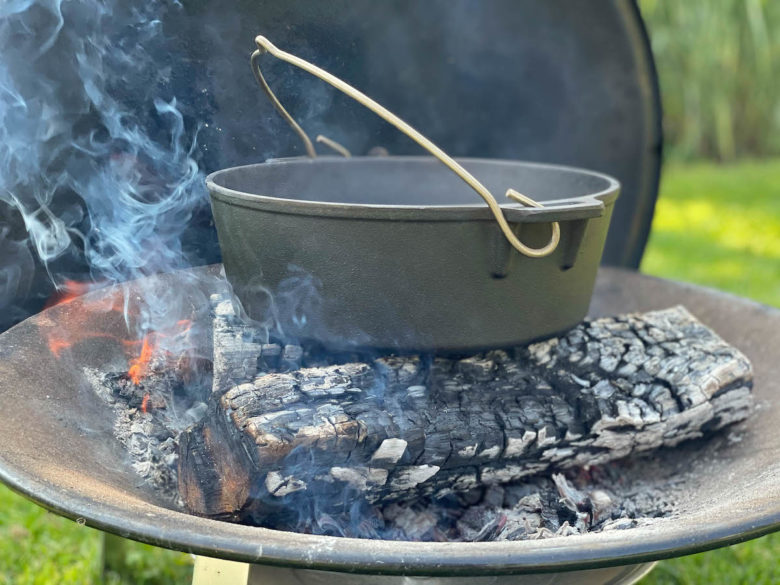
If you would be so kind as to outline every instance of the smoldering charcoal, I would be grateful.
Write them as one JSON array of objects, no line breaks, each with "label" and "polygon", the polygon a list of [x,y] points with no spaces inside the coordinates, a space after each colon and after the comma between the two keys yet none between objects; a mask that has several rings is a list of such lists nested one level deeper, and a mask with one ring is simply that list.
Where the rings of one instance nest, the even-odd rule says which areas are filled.
[{"label": "smoldering charcoal", "polygon": [[524,539],[627,527],[674,512],[672,479],[660,476],[637,487],[630,476],[649,456],[675,449],[684,441],[700,439],[749,416],[752,408],[752,368],[746,357],[693,317],[684,307],[586,321],[563,336],[510,350],[496,350],[468,357],[327,355],[298,346],[267,343],[262,332],[237,318],[229,300],[213,298],[213,374],[208,388],[183,393],[174,368],[162,362],[136,389],[122,374],[92,376],[100,393],[113,402],[117,411],[116,434],[126,445],[140,475],[189,512],[208,517],[288,530],[371,538],[459,540]]}]

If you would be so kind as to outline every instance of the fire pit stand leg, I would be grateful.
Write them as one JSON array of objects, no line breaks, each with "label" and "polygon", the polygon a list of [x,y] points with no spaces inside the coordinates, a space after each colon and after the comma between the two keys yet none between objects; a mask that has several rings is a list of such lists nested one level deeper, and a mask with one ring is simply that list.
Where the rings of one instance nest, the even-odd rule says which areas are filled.
[{"label": "fire pit stand leg", "polygon": [[192,585],[248,585],[249,579],[250,565],[243,563],[200,556],[196,556],[193,574]]},{"label": "fire pit stand leg", "polygon": [[101,553],[102,557],[101,561],[103,582],[107,582],[109,573],[115,573],[120,575],[126,572],[126,546],[129,541],[126,539],[114,534],[104,532],[102,535],[102,548]]},{"label": "fire pit stand leg", "polygon": [[[251,565],[243,563],[201,556],[195,556],[192,585],[250,585],[249,577]],[[109,533],[103,533],[102,560],[102,574],[103,582],[107,582],[110,573],[121,575],[127,573],[126,558],[126,551],[128,540],[119,536]]]}]

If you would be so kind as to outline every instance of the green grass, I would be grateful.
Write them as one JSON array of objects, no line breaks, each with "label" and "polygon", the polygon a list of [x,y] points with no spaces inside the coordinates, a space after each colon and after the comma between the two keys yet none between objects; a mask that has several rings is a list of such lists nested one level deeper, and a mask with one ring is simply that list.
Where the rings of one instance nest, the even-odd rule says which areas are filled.
[{"label": "green grass", "polygon": [[[780,307],[780,159],[718,167],[709,164],[669,165],[665,172],[652,234],[642,267],[646,273],[712,286]],[[87,585],[100,582],[101,535],[96,531],[48,513],[0,486],[0,585]],[[657,569],[642,581],[642,585],[691,585],[705,583],[713,585],[755,585],[780,583],[780,533],[735,546],[660,563]],[[133,543],[125,547],[122,575],[111,575],[107,582],[116,585],[188,584],[191,573],[190,556]]]},{"label": "green grass", "polygon": [[[17,495],[4,486],[0,486],[0,585],[89,585],[101,583],[101,565],[102,533],[50,513]],[[192,562],[190,556],[132,542],[125,547],[122,562],[122,574],[109,574],[105,582],[109,585],[159,585],[184,584],[190,581]]]},{"label": "green grass", "polygon": [[647,273],[701,284],[725,290],[771,305],[780,306],[780,159],[716,166],[711,164],[669,165],[665,169],[651,235],[641,268]]},{"label": "green grass", "polygon": [[776,533],[756,540],[725,548],[662,562],[644,579],[640,581],[640,585],[775,585],[780,584],[780,534]]}]

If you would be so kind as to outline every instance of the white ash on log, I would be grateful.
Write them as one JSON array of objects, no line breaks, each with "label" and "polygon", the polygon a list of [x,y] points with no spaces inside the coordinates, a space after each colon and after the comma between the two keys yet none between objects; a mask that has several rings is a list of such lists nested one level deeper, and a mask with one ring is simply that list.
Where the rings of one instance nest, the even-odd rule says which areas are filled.
[{"label": "white ash on log", "polygon": [[114,413],[113,428],[115,436],[126,449],[132,465],[140,477],[155,487],[157,493],[169,501],[180,503],[177,474],[178,437],[181,432],[201,420],[206,415],[207,405],[203,400],[210,386],[210,362],[185,358],[171,362],[163,356],[155,356],[149,365],[148,371],[140,383],[135,383],[126,372],[105,372],[87,368],[83,372],[96,394],[111,407]]},{"label": "white ash on log", "polygon": [[255,339],[255,328],[248,324],[241,321],[235,314],[232,303],[228,302],[220,302],[221,295],[213,295],[211,300],[214,307],[214,314],[212,335],[213,341],[213,377],[212,388],[213,392],[220,394],[227,390],[236,384],[251,378],[257,374],[258,358],[262,349],[261,343]]},{"label": "white ash on log", "polygon": [[211,299],[214,312],[212,336],[213,340],[213,377],[212,392],[218,396],[236,385],[251,379],[259,372],[276,371],[280,369],[297,369],[304,352],[300,346],[292,345],[283,346],[266,342],[266,333],[236,315],[232,301],[223,299],[222,295],[214,294]]},{"label": "white ash on log", "polygon": [[[690,440],[747,417],[751,409],[752,369],[747,359],[679,306],[668,310],[588,321],[561,337],[506,352],[499,350],[463,359],[391,357],[329,365],[312,365],[296,350],[294,360],[282,360],[279,346],[267,346],[276,363],[263,365],[263,347],[252,347],[215,359],[213,416],[182,433],[179,442],[179,491],[186,505],[195,514],[224,518],[266,514],[276,506],[288,508],[301,498],[316,493],[319,510],[340,510],[358,496],[369,503],[380,504],[426,498],[439,499],[484,487],[502,485],[545,472],[599,464]],[[229,317],[217,313],[229,332]],[[302,361],[307,367],[281,371]],[[242,344],[253,336],[243,331]]]}]

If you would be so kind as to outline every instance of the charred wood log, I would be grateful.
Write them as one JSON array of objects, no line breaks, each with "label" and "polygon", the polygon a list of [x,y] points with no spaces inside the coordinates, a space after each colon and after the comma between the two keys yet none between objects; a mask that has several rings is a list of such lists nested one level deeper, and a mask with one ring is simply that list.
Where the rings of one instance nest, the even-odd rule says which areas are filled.
[{"label": "charred wood log", "polygon": [[262,350],[261,340],[257,339],[256,329],[249,324],[243,322],[236,316],[232,303],[228,301],[224,301],[220,295],[214,295],[211,300],[214,307],[214,312],[212,336],[213,340],[213,379],[212,392],[218,395],[239,383],[255,376],[258,370],[258,357]]},{"label": "charred wood log", "polygon": [[692,439],[746,417],[751,410],[752,369],[747,359],[679,306],[668,310],[587,321],[561,337],[507,351],[499,350],[459,360],[445,358],[383,357],[377,360],[265,373],[213,396],[217,416],[185,432],[180,439],[179,482],[181,495],[191,512],[209,516],[226,517],[264,512],[303,493],[316,491],[322,506],[346,506],[357,496],[370,503],[386,503],[422,497],[439,498],[485,486],[500,485],[551,470],[598,464]]},{"label": "charred wood log", "polygon": [[212,334],[213,342],[213,379],[212,392],[215,396],[219,396],[236,385],[254,378],[256,374],[271,371],[295,369],[299,367],[303,351],[300,346],[292,345],[283,346],[267,342],[267,333],[236,315],[232,301],[217,294],[211,298],[214,311]]}]

